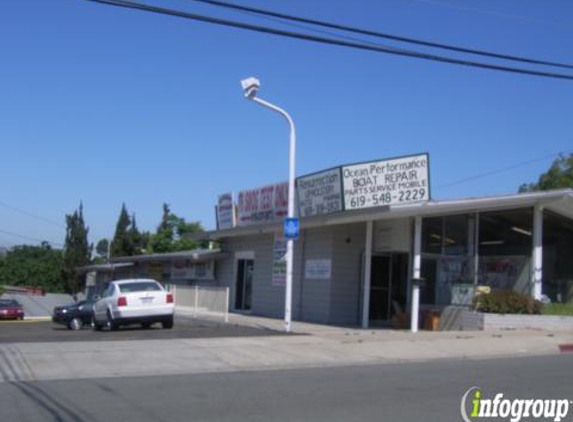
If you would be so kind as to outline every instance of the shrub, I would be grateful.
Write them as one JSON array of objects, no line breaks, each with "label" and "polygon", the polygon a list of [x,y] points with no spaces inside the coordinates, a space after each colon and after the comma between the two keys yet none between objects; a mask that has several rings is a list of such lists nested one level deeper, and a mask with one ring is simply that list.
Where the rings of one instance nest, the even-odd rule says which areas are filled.
[{"label": "shrub", "polygon": [[545,315],[568,316],[573,316],[573,303],[552,303],[544,305],[542,312]]},{"label": "shrub", "polygon": [[478,296],[474,299],[474,305],[476,310],[483,312],[503,314],[541,314],[543,304],[529,296],[512,290],[498,290],[490,293]]}]

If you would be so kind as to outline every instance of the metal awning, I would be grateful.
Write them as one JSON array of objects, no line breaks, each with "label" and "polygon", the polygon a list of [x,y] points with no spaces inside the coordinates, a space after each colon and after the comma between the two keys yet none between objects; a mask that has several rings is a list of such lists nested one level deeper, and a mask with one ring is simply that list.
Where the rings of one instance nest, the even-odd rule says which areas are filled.
[{"label": "metal awning", "polygon": [[[345,211],[323,216],[315,216],[302,219],[300,223],[302,229],[324,226],[355,223],[378,220],[386,220],[418,216],[427,217],[454,214],[493,211],[542,205],[546,209],[569,218],[573,219],[573,189],[561,189],[548,191],[464,199],[448,200],[370,208],[356,211]],[[282,222],[236,227],[231,229],[217,230],[205,232],[200,235],[202,239],[214,240],[240,236],[261,234],[274,232],[282,228]]]},{"label": "metal awning", "polygon": [[164,253],[131,256],[112,258],[112,263],[127,263],[150,262],[160,262],[183,261],[201,262],[221,259],[227,257],[229,254],[218,249],[197,249],[195,250],[183,251]]},{"label": "metal awning", "polygon": [[81,267],[77,267],[76,270],[81,273],[85,273],[94,271],[97,272],[113,272],[120,268],[131,267],[134,263],[126,262],[124,263],[111,263],[97,264],[89,265]]}]

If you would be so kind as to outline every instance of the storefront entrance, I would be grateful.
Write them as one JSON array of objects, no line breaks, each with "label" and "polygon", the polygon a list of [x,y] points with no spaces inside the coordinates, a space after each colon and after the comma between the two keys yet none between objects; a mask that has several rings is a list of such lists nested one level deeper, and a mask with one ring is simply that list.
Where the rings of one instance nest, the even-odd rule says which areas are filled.
[{"label": "storefront entrance", "polygon": [[235,295],[235,310],[250,311],[252,306],[252,292],[253,278],[254,260],[250,259],[239,259],[237,262],[237,275]]},{"label": "storefront entrance", "polygon": [[389,321],[394,313],[405,310],[407,293],[408,260],[408,254],[402,253],[393,253],[395,254],[373,255],[372,257],[369,312],[369,320],[372,322],[378,322]]}]

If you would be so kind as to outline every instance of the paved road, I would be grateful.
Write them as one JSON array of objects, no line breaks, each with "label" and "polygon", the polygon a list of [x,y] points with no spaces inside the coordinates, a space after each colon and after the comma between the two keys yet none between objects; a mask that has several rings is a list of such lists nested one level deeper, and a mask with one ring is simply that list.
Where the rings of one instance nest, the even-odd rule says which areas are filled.
[{"label": "paved road", "polygon": [[94,332],[89,327],[78,331],[69,330],[64,326],[48,322],[6,321],[0,322],[0,343],[58,342],[97,341],[155,340],[164,339],[204,338],[227,337],[244,337],[274,335],[281,335],[282,333],[273,330],[197,320],[179,318],[176,322],[174,328],[170,330],[163,329],[157,324],[148,329],[143,329],[138,326],[128,327],[123,327],[113,332],[108,331]]},{"label": "paved road", "polygon": [[[111,421],[134,422],[246,421],[353,421],[436,421],[445,422],[461,420],[459,410],[462,393],[474,385],[481,387],[485,398],[499,392],[513,398],[573,398],[573,355],[479,361],[460,361],[326,368],[147,377],[33,382],[16,382],[0,384],[0,407],[3,420],[17,422],[21,421],[90,422]],[[572,420],[573,409],[567,419]]]}]

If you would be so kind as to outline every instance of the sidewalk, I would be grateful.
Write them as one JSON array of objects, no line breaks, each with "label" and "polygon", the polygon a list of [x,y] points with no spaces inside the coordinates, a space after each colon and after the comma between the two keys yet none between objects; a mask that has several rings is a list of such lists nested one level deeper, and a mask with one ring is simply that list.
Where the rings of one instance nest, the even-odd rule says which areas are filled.
[{"label": "sidewalk", "polygon": [[[275,369],[342,366],[423,361],[439,359],[484,359],[496,357],[515,357],[559,354],[559,345],[573,343],[573,332],[520,331],[486,332],[421,332],[414,334],[410,332],[380,329],[366,330],[325,326],[294,322],[293,331],[299,335],[230,338],[112,341],[54,343],[17,343],[0,345],[0,380],[11,381],[136,376]],[[278,320],[232,315],[230,324],[239,323],[269,328],[281,328],[282,322]]]}]

